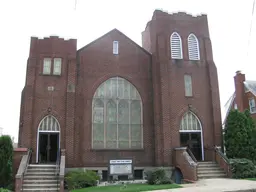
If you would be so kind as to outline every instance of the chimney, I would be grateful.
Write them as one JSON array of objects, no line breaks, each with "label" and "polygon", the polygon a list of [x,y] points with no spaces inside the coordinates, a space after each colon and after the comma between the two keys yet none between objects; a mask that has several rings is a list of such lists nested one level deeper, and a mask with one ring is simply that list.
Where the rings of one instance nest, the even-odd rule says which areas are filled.
[{"label": "chimney", "polygon": [[245,93],[244,84],[245,78],[245,74],[244,74],[239,70],[235,72],[237,73],[236,74],[234,78],[235,88],[235,92],[236,96],[235,98],[235,102],[237,105],[238,110],[240,111],[244,111],[245,109],[245,101],[244,103]]}]

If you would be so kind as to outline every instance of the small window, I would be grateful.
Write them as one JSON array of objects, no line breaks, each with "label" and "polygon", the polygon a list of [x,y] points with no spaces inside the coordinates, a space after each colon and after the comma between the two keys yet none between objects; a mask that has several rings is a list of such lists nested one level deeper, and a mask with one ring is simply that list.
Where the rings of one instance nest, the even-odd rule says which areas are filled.
[{"label": "small window", "polygon": [[113,41],[113,54],[117,55],[118,53],[119,55],[119,51],[118,48],[119,50],[118,41]]},{"label": "small window", "polygon": [[54,64],[53,75],[61,75],[61,60],[62,62],[61,58],[54,58]]},{"label": "small window", "polygon": [[192,79],[191,75],[186,75],[188,74],[184,75],[184,79],[185,89],[185,96],[190,97],[188,96],[192,96]]},{"label": "small window", "polygon": [[182,46],[182,41],[180,35],[176,32],[175,32],[173,33],[172,34],[170,38],[171,56],[172,59],[183,59]]},{"label": "small window", "polygon": [[236,102],[234,105],[234,109],[237,110],[238,108]]},{"label": "small window", "polygon": [[250,98],[249,101],[250,112],[252,113],[256,113],[256,109],[255,100],[254,98]]},{"label": "small window", "polygon": [[48,75],[51,73],[51,58],[44,58],[43,65],[43,74]]},{"label": "small window", "polygon": [[197,38],[194,34],[190,34],[188,37],[188,46],[189,60],[195,61],[200,60],[200,56],[199,43]]}]

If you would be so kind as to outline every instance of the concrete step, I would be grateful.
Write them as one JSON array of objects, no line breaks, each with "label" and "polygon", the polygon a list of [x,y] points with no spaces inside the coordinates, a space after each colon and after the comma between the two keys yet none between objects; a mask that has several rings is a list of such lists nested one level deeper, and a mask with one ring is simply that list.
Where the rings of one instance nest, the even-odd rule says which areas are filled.
[{"label": "concrete step", "polygon": [[201,168],[208,168],[206,167],[214,168],[219,167],[218,164],[198,164],[198,166],[196,167]]},{"label": "concrete step", "polygon": [[39,192],[56,192],[60,190],[60,189],[56,187],[51,187],[53,188],[33,188],[25,189],[21,190],[24,192],[28,191]]},{"label": "concrete step", "polygon": [[23,188],[32,188],[30,187],[34,188],[36,187],[39,188],[47,188],[51,187],[49,188],[53,187],[57,187],[57,181],[54,185],[54,183],[48,183],[34,184],[23,184]]},{"label": "concrete step", "polygon": [[47,180],[48,179],[42,180],[37,180],[31,179],[29,180],[24,180],[23,183],[26,184],[46,184],[44,183],[49,184],[53,184],[51,183],[56,184],[58,180],[57,179]]},{"label": "concrete step", "polygon": [[210,173],[208,174],[200,174],[196,175],[198,176],[198,179],[203,179],[218,178],[223,178],[227,177],[225,173],[216,173],[218,174],[214,173]]},{"label": "concrete step", "polygon": [[52,175],[39,175],[41,176],[35,175],[25,175],[24,178],[24,180],[54,180],[58,179],[58,176]]},{"label": "concrete step", "polygon": [[47,164],[29,164],[28,167],[29,169],[38,168],[44,168],[42,169],[47,168],[54,169],[58,166],[55,165]]},{"label": "concrete step", "polygon": [[197,170],[213,170],[214,169],[215,170],[220,169],[218,170],[223,170],[218,166],[214,167],[197,167]]},{"label": "concrete step", "polygon": [[216,164],[216,162],[212,161],[199,161],[198,164]]},{"label": "concrete step", "polygon": [[212,174],[212,173],[216,174],[221,173],[219,174],[225,173],[224,170],[220,169],[212,169],[210,170],[197,170],[197,174]]},{"label": "concrete step", "polygon": [[47,175],[51,176],[52,175],[56,175],[56,173],[54,172],[28,172],[24,174],[27,175],[36,175],[40,176],[43,175]]}]

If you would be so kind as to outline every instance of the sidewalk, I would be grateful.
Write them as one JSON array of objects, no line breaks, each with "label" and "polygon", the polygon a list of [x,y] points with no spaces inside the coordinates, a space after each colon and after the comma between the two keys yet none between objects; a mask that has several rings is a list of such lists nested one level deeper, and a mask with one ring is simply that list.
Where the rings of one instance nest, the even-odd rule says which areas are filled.
[{"label": "sidewalk", "polygon": [[180,189],[158,190],[154,191],[155,192],[229,192],[233,191],[240,192],[256,192],[256,181],[243,180],[227,179],[206,179],[204,180],[200,180],[197,182],[193,184],[188,184],[182,185],[184,187]]}]

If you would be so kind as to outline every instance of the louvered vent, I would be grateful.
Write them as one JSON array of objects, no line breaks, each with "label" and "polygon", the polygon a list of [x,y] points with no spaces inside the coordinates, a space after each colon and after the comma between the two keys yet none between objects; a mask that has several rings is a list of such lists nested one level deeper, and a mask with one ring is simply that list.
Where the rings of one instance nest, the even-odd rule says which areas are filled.
[{"label": "louvered vent", "polygon": [[194,34],[190,34],[188,37],[188,48],[189,56],[189,60],[200,60],[199,44],[197,37]]},{"label": "louvered vent", "polygon": [[176,32],[174,32],[171,36],[170,40],[171,42],[171,55],[172,59],[181,59],[183,58],[182,49],[182,41],[180,35]]}]

